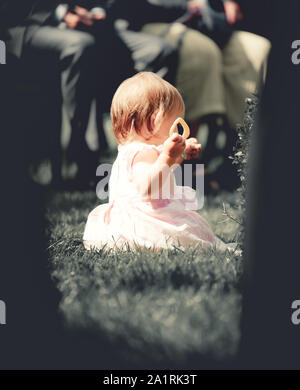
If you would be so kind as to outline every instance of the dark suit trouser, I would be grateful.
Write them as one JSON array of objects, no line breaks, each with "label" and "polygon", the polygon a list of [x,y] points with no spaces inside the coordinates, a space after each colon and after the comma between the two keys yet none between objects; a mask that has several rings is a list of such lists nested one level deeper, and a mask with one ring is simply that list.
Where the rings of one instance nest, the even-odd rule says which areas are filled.
[{"label": "dark suit trouser", "polygon": [[72,138],[75,137],[74,143],[78,148],[84,140],[84,134],[87,127],[91,102],[95,92],[95,84],[96,56],[95,41],[92,35],[84,32],[72,30],[67,28],[63,29],[51,26],[40,26],[27,43],[25,39],[24,52],[24,59],[33,69],[36,80],[41,81],[55,78],[59,75],[61,83],[61,92],[68,117],[70,121],[72,129]]}]

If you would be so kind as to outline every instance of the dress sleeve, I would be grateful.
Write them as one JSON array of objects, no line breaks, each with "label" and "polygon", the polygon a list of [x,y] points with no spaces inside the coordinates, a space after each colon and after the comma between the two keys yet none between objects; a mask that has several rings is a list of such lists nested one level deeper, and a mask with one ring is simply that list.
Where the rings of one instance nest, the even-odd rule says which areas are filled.
[{"label": "dress sleeve", "polygon": [[132,170],[135,160],[136,156],[140,153],[146,152],[146,151],[150,150],[154,150],[157,154],[158,157],[160,153],[160,152],[158,148],[155,145],[139,144],[138,147],[134,147],[129,149],[126,154],[126,157],[127,171],[129,174],[129,178],[132,179],[132,175],[133,171]]}]

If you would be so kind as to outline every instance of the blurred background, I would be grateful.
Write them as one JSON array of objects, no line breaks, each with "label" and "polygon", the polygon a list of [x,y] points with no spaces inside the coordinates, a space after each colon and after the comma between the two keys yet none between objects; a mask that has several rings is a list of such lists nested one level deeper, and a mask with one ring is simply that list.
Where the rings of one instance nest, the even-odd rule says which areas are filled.
[{"label": "blurred background", "polygon": [[185,118],[191,129],[191,135],[198,137],[204,148],[199,160],[190,163],[205,163],[206,192],[222,189],[233,190],[239,185],[239,180],[229,158],[237,139],[236,126],[242,122],[245,106],[245,99],[258,91],[264,77],[266,60],[270,47],[265,21],[260,21],[261,6],[254,2],[251,6],[245,1],[199,0],[195,1],[175,0],[140,0],[32,1],[2,1],[0,38],[6,43],[7,51],[6,83],[10,93],[22,98],[22,107],[25,115],[22,119],[22,125],[26,134],[26,148],[28,170],[31,177],[42,185],[49,185],[57,188],[80,189],[95,188],[96,168],[100,162],[111,162],[115,159],[117,146],[113,133],[109,116],[111,98],[121,81],[140,71],[153,71],[176,86],[182,95],[186,106]]}]

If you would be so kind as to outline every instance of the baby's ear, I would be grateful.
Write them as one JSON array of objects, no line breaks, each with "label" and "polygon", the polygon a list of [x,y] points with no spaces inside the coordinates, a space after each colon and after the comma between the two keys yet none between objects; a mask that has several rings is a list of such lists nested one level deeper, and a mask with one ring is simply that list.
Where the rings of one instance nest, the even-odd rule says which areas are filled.
[{"label": "baby's ear", "polygon": [[154,130],[154,128],[155,128],[157,124],[157,120],[158,110],[155,110],[152,114],[150,120],[150,125],[152,130]]},{"label": "baby's ear", "polygon": [[141,130],[141,134],[144,138],[148,140],[153,136],[153,132],[155,128],[157,125],[157,118],[158,110],[157,110],[151,114],[144,123],[144,124]]},{"label": "baby's ear", "polygon": [[154,130],[156,126],[158,126],[159,125],[161,121],[163,116],[162,111],[163,110],[156,109],[152,114],[150,120],[152,130]]}]

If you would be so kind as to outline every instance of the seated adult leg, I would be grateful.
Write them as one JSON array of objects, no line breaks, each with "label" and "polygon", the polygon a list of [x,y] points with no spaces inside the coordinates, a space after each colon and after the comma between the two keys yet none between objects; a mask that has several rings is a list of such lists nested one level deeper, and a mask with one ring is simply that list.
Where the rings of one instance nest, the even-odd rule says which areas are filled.
[{"label": "seated adult leg", "polygon": [[38,70],[39,77],[44,78],[48,78],[53,73],[59,72],[61,81],[61,90],[66,111],[70,121],[72,132],[70,146],[74,159],[78,161],[83,159],[87,146],[85,142],[85,133],[87,126],[92,98],[94,94],[95,60],[95,42],[93,36],[85,32],[77,31],[69,29],[61,29],[50,26],[41,26],[35,33],[25,44],[25,57],[31,57],[31,62]]},{"label": "seated adult leg", "polygon": [[243,121],[245,106],[245,100],[249,97],[251,98],[256,91],[260,77],[260,71],[263,64],[267,57],[270,47],[270,43],[267,39],[251,33],[243,31],[235,31],[222,51],[223,57],[224,84],[225,88],[226,106],[226,110],[228,114],[229,123],[232,128],[236,128],[237,124]]}]

